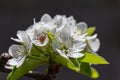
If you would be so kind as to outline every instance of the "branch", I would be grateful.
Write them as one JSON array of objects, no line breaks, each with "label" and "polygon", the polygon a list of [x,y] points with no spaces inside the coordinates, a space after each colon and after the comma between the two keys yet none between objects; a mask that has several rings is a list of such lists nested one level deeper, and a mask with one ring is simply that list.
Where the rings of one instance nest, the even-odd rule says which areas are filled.
[{"label": "branch", "polygon": [[[35,71],[30,71],[25,75],[24,76],[30,77],[35,79],[38,80],[51,80],[55,79],[55,74],[59,72],[61,65],[59,64],[57,64],[53,66],[49,65],[48,72],[47,74],[43,74],[39,72]],[[6,62],[12,57],[7,53],[2,53],[0,57],[0,72],[1,72],[9,73],[13,70],[11,69],[6,66]]]}]

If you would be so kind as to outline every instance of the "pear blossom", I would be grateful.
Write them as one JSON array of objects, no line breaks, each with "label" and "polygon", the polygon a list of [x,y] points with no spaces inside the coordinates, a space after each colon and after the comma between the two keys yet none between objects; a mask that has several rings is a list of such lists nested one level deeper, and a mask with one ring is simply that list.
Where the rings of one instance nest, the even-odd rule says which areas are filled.
[{"label": "pear blossom", "polygon": [[27,34],[29,35],[32,42],[34,44],[37,46],[43,46],[47,45],[48,41],[49,43],[48,33],[47,35],[48,31],[52,31],[50,32],[55,33],[56,27],[52,22],[52,18],[47,14],[46,14],[44,15],[43,15],[40,21],[36,23],[35,19],[34,22],[34,24],[26,30]]},{"label": "pear blossom", "polygon": [[[96,52],[99,49],[100,43],[99,39],[97,38],[97,34],[96,34],[92,36],[87,36],[86,29],[87,31],[87,24],[84,22],[76,23],[76,20],[72,17],[74,16],[71,16],[67,18],[66,16],[58,15],[54,17],[54,20],[56,21],[54,21],[57,27],[56,28],[55,39],[57,39],[53,41],[53,47],[55,47],[58,53],[62,56],[66,58],[71,57],[78,58],[84,56],[84,54],[82,54],[82,50],[83,52],[87,46],[88,47],[88,51]],[[65,47],[68,49],[60,49],[64,47]],[[58,46],[55,46],[55,42],[56,44]],[[87,40],[87,44],[86,42]]]},{"label": "pear blossom", "polygon": [[[33,42],[31,43],[33,43],[37,46],[45,46],[48,42],[49,41],[47,33],[47,28],[45,27],[41,27],[39,28],[34,30],[33,36],[32,37],[33,37],[31,41]],[[31,37],[31,35],[29,36]]]},{"label": "pear blossom", "polygon": [[21,66],[24,62],[25,58],[27,57],[27,53],[25,52],[26,50],[24,46],[16,45],[12,45],[11,47],[10,45],[9,52],[8,50],[9,54],[14,58],[8,60],[7,64],[11,66],[16,66],[17,68]]},{"label": "pear blossom", "polygon": [[16,67],[20,67],[24,62],[26,58],[29,54],[31,50],[32,46],[31,41],[30,43],[30,38],[29,37],[25,31],[18,31],[17,33],[18,39],[11,38],[14,40],[18,42],[19,40],[19,42],[24,44],[20,45],[16,45],[16,44],[11,45],[8,51],[9,53],[13,58],[8,60],[7,64],[13,66],[17,65],[16,66]]},{"label": "pear blossom", "polygon": [[77,29],[80,31],[76,32],[79,34],[77,35],[84,34],[85,34],[84,39],[86,39],[87,42],[89,47],[89,50],[93,52],[97,52],[100,46],[100,42],[98,38],[97,39],[97,34],[95,34],[92,36],[87,36],[86,29],[87,31],[87,24],[85,22],[81,22],[77,24]]},{"label": "pear blossom", "polygon": [[[77,23],[73,16],[68,17],[64,15],[56,15],[56,16],[52,18],[50,15],[46,14],[44,14],[38,22],[37,22],[34,17],[33,22],[33,24],[24,31],[18,30],[16,36],[19,38],[15,38],[11,37],[11,39],[19,43],[20,44],[14,44],[9,47],[8,52],[9,54],[12,58],[7,61],[7,65],[5,65],[5,68],[12,69],[14,70],[8,75],[7,80],[15,80],[19,79],[19,78],[37,67],[46,65],[47,63],[50,67],[52,66],[53,68],[58,67],[58,69],[62,65],[68,68],[77,72],[79,72],[88,76],[92,78],[97,78],[99,75],[97,71],[93,68],[91,68],[91,65],[94,64],[109,64],[105,59],[98,55],[91,53],[96,53],[98,50],[100,46],[100,41],[97,37],[97,33],[93,34],[95,29],[96,28],[92,27],[88,28],[88,26],[85,22],[81,22]],[[87,69],[91,69],[90,71],[86,71],[85,68]],[[17,69],[13,69],[13,66],[17,67],[15,68]]]},{"label": "pear blossom", "polygon": [[79,58],[84,56],[84,54],[82,52],[84,49],[86,45],[86,44],[82,42],[79,42],[75,44],[73,42],[72,44],[74,45],[70,46],[67,47],[63,45],[63,47],[62,45],[60,49],[56,49],[57,52],[62,56],[68,59],[70,57],[75,58]]},{"label": "pear blossom", "polygon": [[24,31],[17,31],[17,35],[18,39],[14,38],[10,38],[15,41],[23,44],[29,53],[30,49],[31,51],[32,44],[30,38],[26,32]]},{"label": "pear blossom", "polygon": [[84,56],[84,54],[82,54],[82,52],[86,46],[86,43],[82,41],[78,40],[73,40],[72,36],[71,35],[71,31],[69,30],[71,30],[69,26],[65,25],[60,31],[58,31],[57,35],[54,37],[59,38],[57,40],[59,44],[60,47],[56,47],[56,51],[62,56],[68,59],[70,57],[75,58],[79,58]]},{"label": "pear blossom", "polygon": [[81,22],[77,23],[73,16],[67,17],[64,15],[57,15],[53,18],[49,15],[48,14],[44,14],[41,18],[40,21],[36,22],[34,18],[33,21],[34,24],[29,27],[26,31],[18,31],[17,34],[18,39],[12,38],[10,38],[17,42],[24,44],[22,45],[13,45],[9,48],[9,52],[13,59],[11,59],[7,62],[11,65],[17,65],[17,67],[21,66],[23,63],[26,57],[29,56],[32,47],[32,43],[33,44],[37,46],[45,46],[50,42],[48,32],[52,33],[54,37],[51,44],[52,44],[52,48],[60,55],[68,59],[70,57],[75,58],[79,58],[84,56],[83,51],[86,50],[90,51],[95,53],[99,49],[100,45],[100,42],[98,38],[97,39],[97,34],[91,35],[93,36],[88,36],[86,31],[88,27],[86,23],[85,22]]}]

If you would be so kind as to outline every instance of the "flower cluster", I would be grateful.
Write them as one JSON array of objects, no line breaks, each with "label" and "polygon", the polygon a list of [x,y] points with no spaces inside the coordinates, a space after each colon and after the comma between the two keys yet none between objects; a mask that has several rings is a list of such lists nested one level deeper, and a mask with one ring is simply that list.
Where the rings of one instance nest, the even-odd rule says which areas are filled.
[{"label": "flower cluster", "polygon": [[[23,64],[27,58],[32,57],[30,56],[37,58],[37,59],[41,59],[41,57],[43,57],[42,59],[50,58],[51,55],[53,59],[54,58],[57,56],[59,56],[71,62],[72,62],[71,58],[74,59],[80,59],[84,58],[87,54],[84,53],[87,52],[88,52],[93,54],[97,52],[100,46],[100,42],[98,38],[97,39],[97,34],[94,34],[95,28],[93,27],[88,28],[87,24],[85,22],[81,22],[77,23],[73,16],[67,17],[64,15],[57,15],[53,18],[49,15],[48,14],[44,14],[39,22],[36,22],[34,18],[34,24],[30,26],[27,30],[23,31],[18,31],[17,34],[18,39],[14,38],[10,38],[13,40],[21,44],[19,45],[17,45],[15,44],[11,46],[10,47],[8,51],[9,53],[13,58],[8,61],[7,64],[12,66],[16,66],[18,68],[23,65]],[[85,57],[85,60],[83,60],[83,62],[86,61],[87,62]],[[72,68],[68,66],[70,65],[66,65],[70,68]],[[58,61],[57,61],[58,63],[60,62]],[[81,62],[80,60],[79,64]],[[38,49],[33,49],[36,48]],[[96,53],[95,55],[97,55]],[[92,63],[91,61],[90,63]],[[63,64],[64,66],[64,63]]]}]

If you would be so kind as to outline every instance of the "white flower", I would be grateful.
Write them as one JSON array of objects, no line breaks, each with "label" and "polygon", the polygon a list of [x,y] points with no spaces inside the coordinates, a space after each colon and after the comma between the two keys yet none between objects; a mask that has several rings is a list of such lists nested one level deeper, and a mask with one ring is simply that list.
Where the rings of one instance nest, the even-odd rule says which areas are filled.
[{"label": "white flower", "polygon": [[40,46],[45,46],[48,42],[49,41],[46,28],[44,27],[40,28],[34,30],[33,40],[32,41],[35,45]]},{"label": "white flower", "polygon": [[51,44],[52,44],[53,49],[59,53],[62,56],[68,59],[70,57],[75,58],[79,58],[84,56],[85,55],[81,52],[85,50],[85,49],[94,53],[98,50],[100,46],[100,42],[98,38],[97,39],[97,34],[95,34],[92,36],[88,36],[86,31],[87,29],[88,28],[86,23],[84,22],[76,23],[76,21],[73,17],[73,16],[68,17],[68,18],[64,15],[56,15],[52,20],[52,17],[50,15],[46,14],[44,14],[39,22],[36,22],[34,18],[34,24],[31,26],[25,31],[18,31],[17,34],[18,39],[12,38],[13,40],[19,42],[23,44],[22,46],[18,45],[13,45],[9,48],[9,52],[10,54],[13,58],[8,61],[8,64],[13,65],[17,65],[17,67],[21,66],[23,63],[26,57],[29,56],[32,46],[32,44],[35,44],[37,46],[45,46],[50,42],[48,32],[52,33],[54,37]]},{"label": "white flower", "polygon": [[47,35],[48,31],[49,31],[53,33],[55,33],[56,29],[56,27],[52,21],[52,18],[47,14],[46,14],[42,16],[41,21],[37,22],[37,24],[34,20],[34,24],[26,30],[26,31],[30,38],[33,44],[35,44],[37,46],[43,46],[47,45],[48,41],[49,43],[48,33]]},{"label": "white flower", "polygon": [[[99,39],[98,39],[96,34],[92,36],[87,36],[86,29],[87,31],[87,24],[85,22],[81,22],[77,24],[75,20],[72,16],[67,18],[66,16],[64,16],[58,15],[54,17],[54,21],[56,25],[56,33],[53,35],[55,35],[55,39],[57,40],[53,40],[53,46],[57,51],[60,55],[66,58],[71,57],[78,58],[83,56],[84,54],[81,53],[87,46],[88,50],[89,51],[95,52],[99,49],[100,43]],[[62,47],[66,47],[65,49]],[[57,46],[55,44],[56,42]],[[87,44],[86,42],[87,40]]]},{"label": "white flower", "polygon": [[55,46],[54,41],[53,44],[54,44],[53,47],[55,47],[57,52],[62,56],[68,59],[70,57],[75,58],[79,58],[84,56],[85,55],[80,52],[83,51],[86,46],[85,42],[78,40],[73,40],[72,36],[71,35],[71,30],[69,26],[65,26],[59,31],[57,32],[59,33],[55,33],[58,35],[55,35],[55,39],[57,40],[54,40],[58,42],[57,43],[56,45],[60,44],[59,45],[59,47]]},{"label": "white flower", "polygon": [[95,34],[92,36],[87,36],[86,32],[87,26],[88,25],[84,22],[81,22],[77,24],[77,29],[80,31],[76,32],[80,34],[85,34],[84,39],[86,39],[88,43],[89,49],[93,52],[97,52],[100,46],[100,42],[98,38],[97,39],[97,34]]},{"label": "white flower", "polygon": [[13,58],[9,60],[8,60],[7,64],[12,66],[16,65],[16,67],[20,67],[23,63],[25,59],[29,54],[31,50],[32,46],[31,41],[30,43],[30,38],[29,37],[25,31],[18,31],[17,33],[18,39],[11,38],[14,40],[18,42],[23,43],[22,45],[15,45],[15,44],[11,46],[10,47],[8,51],[9,53]]},{"label": "white flower", "polygon": [[26,31],[30,38],[32,43],[36,45],[37,46],[44,46],[48,43],[49,39],[48,38],[47,31],[48,31],[46,26],[43,24],[39,22],[40,23],[36,23],[32,26],[26,30]]},{"label": "white flower", "polygon": [[8,60],[7,64],[13,66],[17,65],[16,66],[16,67],[20,67],[23,63],[28,53],[26,53],[26,50],[24,46],[16,45],[12,45],[11,47],[10,45],[9,52],[8,50],[9,54],[14,58]]},{"label": "white flower", "polygon": [[30,51],[32,46],[30,39],[30,38],[26,32],[24,31],[18,31],[17,34],[18,39],[12,38],[11,39],[17,42],[23,43],[27,50]]},{"label": "white flower", "polygon": [[80,51],[83,51],[86,46],[86,44],[82,42],[78,42],[74,43],[71,43],[74,45],[70,46],[66,47],[68,46],[61,46],[61,49],[56,49],[59,54],[64,57],[68,59],[70,57],[75,58],[79,58],[84,56],[84,54]]}]

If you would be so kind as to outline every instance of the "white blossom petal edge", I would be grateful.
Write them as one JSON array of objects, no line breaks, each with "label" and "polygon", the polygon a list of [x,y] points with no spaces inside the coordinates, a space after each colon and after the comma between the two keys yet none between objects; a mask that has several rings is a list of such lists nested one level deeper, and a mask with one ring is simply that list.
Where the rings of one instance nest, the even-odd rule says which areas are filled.
[{"label": "white blossom petal edge", "polygon": [[13,44],[15,45],[11,45],[8,51],[9,53],[13,58],[8,60],[7,64],[11,66],[15,66],[15,64],[17,68],[21,66],[23,63],[27,55],[26,56],[26,51],[24,47],[24,46],[17,45]]},{"label": "white blossom petal edge", "polygon": [[97,52],[99,50],[100,46],[100,41],[97,37],[97,34],[92,35],[94,36],[90,36],[86,37],[87,41],[88,41],[88,45],[93,52]]}]

